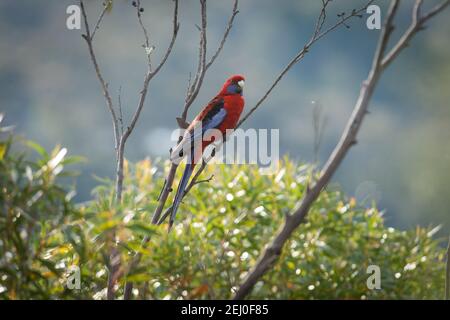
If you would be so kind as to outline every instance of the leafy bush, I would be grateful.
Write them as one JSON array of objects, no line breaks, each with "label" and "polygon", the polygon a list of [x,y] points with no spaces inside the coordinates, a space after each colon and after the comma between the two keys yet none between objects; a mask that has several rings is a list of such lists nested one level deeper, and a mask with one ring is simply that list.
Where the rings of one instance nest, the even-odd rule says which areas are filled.
[{"label": "leafy bush", "polygon": [[[296,164],[285,158],[274,175],[261,175],[255,166],[236,166],[212,165],[206,170],[205,175],[216,175],[211,182],[196,185],[181,205],[173,231],[167,235],[166,225],[156,227],[149,224],[163,181],[163,170],[168,170],[168,165],[145,160],[133,165],[126,163],[123,206],[113,206],[113,182],[105,179],[93,192],[94,200],[76,207],[69,195],[58,183],[58,177],[67,173],[61,167],[72,159],[61,160],[59,148],[48,154],[35,144],[27,144],[40,152],[38,161],[27,161],[23,154],[11,152],[9,145],[0,162],[1,195],[0,234],[0,297],[8,299],[23,298],[69,298],[100,299],[105,297],[108,256],[113,243],[117,241],[121,256],[121,276],[116,296],[121,297],[124,282],[128,279],[135,282],[134,296],[144,299],[189,299],[228,298],[257,259],[260,251],[283,223],[283,217],[301,197],[312,171],[310,166]],[[376,207],[363,208],[336,188],[329,187],[320,197],[311,210],[307,222],[300,227],[284,249],[281,257],[274,267],[255,287],[249,298],[305,299],[337,298],[341,299],[442,298],[444,288],[444,251],[437,240],[431,239],[435,229],[418,227],[414,230],[402,231],[384,226],[382,214]],[[381,268],[381,290],[369,290],[366,285],[368,266],[374,264]],[[67,290],[66,277],[70,272],[68,267],[77,265],[81,272],[81,289]],[[127,267],[136,252],[143,254],[139,265],[128,273]],[[140,248],[143,236],[150,236],[148,247]]]},{"label": "leafy bush", "polygon": [[26,142],[27,146],[39,152],[41,158],[36,161],[27,160],[25,153],[12,152],[12,138],[0,141],[2,152],[0,159],[0,298],[16,299],[68,297],[73,294],[60,284],[67,267],[63,261],[49,258],[58,254],[67,255],[70,251],[70,244],[63,236],[67,229],[70,222],[78,218],[78,214],[70,199],[72,194],[65,191],[57,182],[58,178],[73,174],[62,170],[63,166],[77,160],[73,158],[64,158],[67,149],[56,148],[50,155],[43,148],[32,142]]}]

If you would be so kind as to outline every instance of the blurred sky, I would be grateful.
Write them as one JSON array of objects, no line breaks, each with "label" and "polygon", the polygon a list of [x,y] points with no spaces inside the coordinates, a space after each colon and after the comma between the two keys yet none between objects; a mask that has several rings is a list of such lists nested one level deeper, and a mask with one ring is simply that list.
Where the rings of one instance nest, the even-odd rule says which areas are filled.
[{"label": "blurred sky", "polygon": [[[352,149],[334,179],[350,195],[366,201],[377,200],[380,208],[386,209],[387,224],[407,228],[419,223],[425,225],[443,223],[446,231],[450,229],[450,198],[448,188],[450,161],[450,9],[428,24],[429,28],[416,37],[411,45],[383,75],[370,106],[370,114],[363,125],[357,146]],[[89,162],[81,166],[82,174],[77,181],[79,200],[87,199],[95,181],[92,175],[112,177],[114,171],[112,130],[109,116],[80,31],[66,30],[66,7],[78,1],[54,0],[1,0],[0,5],[0,111],[6,112],[8,124],[17,124],[17,132],[50,148],[57,144],[68,147],[70,153],[87,157]],[[281,151],[300,161],[313,161],[313,100],[322,106],[327,122],[318,160],[323,163],[337,141],[358,95],[361,81],[366,77],[379,31],[368,30],[365,25],[365,18],[349,21],[350,29],[342,28],[321,40],[297,66],[293,68],[263,105],[245,124],[245,128],[280,128]],[[270,85],[274,78],[310,36],[320,7],[320,1],[268,0],[241,0],[239,13],[232,31],[221,55],[210,69],[198,98],[191,109],[190,116],[197,112],[217,91],[229,74],[240,73],[247,77],[245,94],[247,107],[251,107]],[[167,156],[170,133],[176,126],[175,117],[179,115],[184,99],[189,73],[194,71],[198,46],[199,2],[192,0],[181,0],[180,5],[181,30],[172,54],[160,74],[151,82],[149,95],[141,118],[127,146],[126,155],[133,162],[148,156]],[[114,9],[104,20],[101,30],[96,34],[95,47],[103,72],[115,97],[121,86],[124,116],[129,117],[135,108],[146,67],[142,33],[137,23],[131,1],[115,0]],[[170,40],[172,2],[167,0],[143,0],[145,23],[148,27],[152,44],[157,46],[152,59],[158,61]],[[208,1],[208,46],[210,54],[215,50],[231,10],[232,0]],[[334,23],[337,13],[361,6],[363,1],[340,0],[332,2],[327,23]],[[395,37],[407,26],[412,1],[403,1]],[[96,21],[102,1],[88,0],[88,14],[92,25]],[[387,1],[377,1],[385,12]],[[426,8],[437,2],[426,1]]]}]

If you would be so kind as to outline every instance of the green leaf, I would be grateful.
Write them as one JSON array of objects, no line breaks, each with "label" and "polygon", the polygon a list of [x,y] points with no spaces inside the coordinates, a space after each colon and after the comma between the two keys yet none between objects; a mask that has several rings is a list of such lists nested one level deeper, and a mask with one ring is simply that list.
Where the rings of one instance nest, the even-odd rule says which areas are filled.
[{"label": "green leaf", "polygon": [[86,157],[78,156],[69,156],[71,157],[66,157],[61,163],[64,165],[79,163],[82,163],[87,162],[87,158]]},{"label": "green leaf", "polygon": [[50,157],[46,150],[40,145],[37,143],[30,140],[27,140],[26,143],[26,145],[34,150],[40,154],[43,158],[47,159]]}]

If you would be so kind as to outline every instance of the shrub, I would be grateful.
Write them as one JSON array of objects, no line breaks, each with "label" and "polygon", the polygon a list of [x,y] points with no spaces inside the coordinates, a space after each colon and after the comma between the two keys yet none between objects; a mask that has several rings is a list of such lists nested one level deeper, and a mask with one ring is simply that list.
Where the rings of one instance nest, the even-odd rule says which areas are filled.
[{"label": "shrub", "polygon": [[[285,158],[275,175],[261,175],[255,166],[211,166],[205,175],[215,174],[211,182],[197,185],[191,192],[180,209],[173,232],[166,234],[165,228],[152,237],[140,265],[129,277],[140,284],[138,288],[140,297],[160,299],[199,298],[229,298],[247,272],[254,264],[261,250],[283,223],[283,216],[289,212],[301,196],[310,177],[311,168],[306,165],[298,165]],[[305,299],[353,299],[442,298],[444,289],[444,251],[432,237],[436,229],[418,227],[414,230],[402,231],[386,227],[383,221],[383,215],[376,207],[365,208],[358,206],[354,199],[348,199],[336,188],[329,188],[320,197],[309,214],[307,223],[300,227],[284,249],[279,262],[255,287],[250,298]],[[157,169],[148,159],[128,168],[125,195],[126,210],[120,223],[123,227],[148,222],[162,184]],[[366,270],[369,265],[378,265],[381,270],[381,290],[368,290],[366,283],[368,276]],[[132,232],[123,232],[123,240],[134,248],[139,244],[141,238]],[[100,202],[106,197],[107,188],[97,195]],[[153,228],[149,228],[150,233],[158,232]]]},{"label": "shrub", "polygon": [[72,192],[68,192],[57,182],[60,177],[71,175],[71,172],[63,171],[64,166],[76,160],[75,158],[65,158],[66,149],[55,148],[49,155],[43,148],[32,142],[26,142],[28,149],[33,149],[39,152],[40,158],[35,161],[28,160],[25,152],[12,152],[12,138],[0,141],[3,151],[0,158],[0,298],[15,299],[44,298],[63,298],[72,296],[72,292],[61,285],[66,268],[64,261],[56,258],[60,256],[67,256],[71,252],[70,244],[64,236],[70,223],[80,217],[71,200]]},{"label": "shrub", "polygon": [[[214,174],[213,181],[196,185],[180,207],[174,229],[168,235],[166,225],[156,227],[149,224],[163,181],[163,170],[168,170],[168,164],[154,163],[147,159],[133,165],[126,163],[123,205],[113,207],[113,183],[105,178],[93,192],[93,201],[79,205],[74,204],[70,193],[60,186],[59,177],[69,174],[63,167],[75,159],[64,159],[64,149],[57,148],[49,154],[32,142],[26,146],[37,150],[40,156],[36,161],[27,160],[26,153],[11,151],[11,141],[7,141],[5,151],[0,160],[0,213],[0,297],[8,299],[56,299],[67,298],[100,299],[105,297],[108,257],[112,244],[116,241],[121,254],[121,277],[117,292],[119,298],[125,280],[131,280],[135,283],[134,296],[144,299],[193,299],[228,298],[257,259],[260,251],[283,223],[283,218],[301,197],[312,171],[310,166],[297,164],[285,158],[274,175],[261,175],[255,166],[210,165],[204,175]],[[312,208],[306,223],[300,226],[283,251],[280,259],[255,287],[249,298],[304,299],[389,299],[406,298],[429,299],[442,297],[444,288],[444,251],[432,237],[436,229],[418,227],[414,230],[402,231],[384,226],[382,213],[374,206],[367,208],[360,206],[354,199],[345,197],[337,187],[328,187]],[[381,290],[369,290],[366,285],[368,265],[378,265],[381,270]],[[69,290],[65,284],[72,265],[79,266],[81,274],[81,289]],[[128,273],[127,267],[135,252],[143,254],[139,265]],[[140,248],[143,236],[150,236],[148,247]]]}]

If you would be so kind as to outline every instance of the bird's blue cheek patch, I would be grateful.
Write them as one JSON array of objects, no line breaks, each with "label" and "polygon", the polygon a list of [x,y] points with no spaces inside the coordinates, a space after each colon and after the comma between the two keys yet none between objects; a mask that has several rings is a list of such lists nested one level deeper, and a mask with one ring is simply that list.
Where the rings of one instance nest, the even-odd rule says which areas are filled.
[{"label": "bird's blue cheek patch", "polygon": [[229,85],[227,89],[227,93],[232,94],[238,94],[236,93],[242,94],[242,89],[236,84],[233,84]]}]

